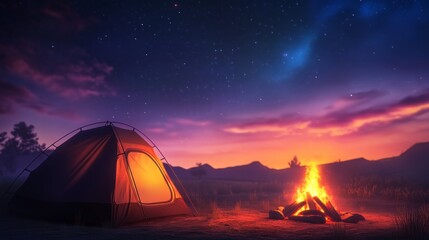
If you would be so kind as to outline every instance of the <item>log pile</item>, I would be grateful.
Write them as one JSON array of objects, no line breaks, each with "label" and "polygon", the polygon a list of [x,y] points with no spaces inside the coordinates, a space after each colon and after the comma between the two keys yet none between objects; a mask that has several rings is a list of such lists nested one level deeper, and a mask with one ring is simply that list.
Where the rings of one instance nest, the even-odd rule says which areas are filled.
[{"label": "log pile", "polygon": [[[290,204],[285,206],[281,206],[277,207],[277,209],[269,211],[269,219],[281,220],[286,219],[301,222],[317,224],[325,224],[327,219],[334,222],[357,223],[366,219],[360,214],[344,214],[343,218],[328,199],[325,204],[316,196],[312,197],[308,192],[305,201],[299,202],[294,202]],[[307,210],[299,211],[306,205]]]}]

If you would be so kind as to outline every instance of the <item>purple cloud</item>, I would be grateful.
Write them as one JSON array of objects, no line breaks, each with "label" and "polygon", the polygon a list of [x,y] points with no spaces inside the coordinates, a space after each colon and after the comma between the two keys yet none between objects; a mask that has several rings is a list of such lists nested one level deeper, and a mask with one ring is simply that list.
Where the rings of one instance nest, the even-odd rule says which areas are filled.
[{"label": "purple cloud", "polygon": [[[249,121],[239,121],[224,127],[224,131],[238,134],[272,132],[287,135],[301,134],[341,136],[357,132],[361,129],[371,129],[376,130],[375,126],[384,126],[397,123],[402,123],[414,121],[415,117],[420,116],[429,112],[429,89],[427,89],[415,95],[405,97],[397,102],[389,104],[383,104],[371,106],[364,108],[342,108],[320,116],[303,116],[291,114],[270,118],[262,118]],[[376,98],[382,93],[373,92],[358,95],[358,101],[364,101]]]},{"label": "purple cloud", "polygon": [[[92,57],[84,50],[67,41],[59,41],[62,45],[62,49],[57,49],[55,43],[59,39],[72,38],[86,30],[97,21],[91,17],[85,17],[78,13],[69,3],[61,1],[51,1],[47,0],[34,4],[11,2],[4,3],[5,7],[12,11],[11,15],[20,17],[11,17],[9,24],[0,24],[2,32],[8,33],[8,38],[0,39],[0,51],[2,55],[0,62],[1,68],[9,75],[18,77],[25,81],[29,81],[43,89],[53,93],[64,98],[73,100],[95,96],[115,95],[115,92],[107,82],[107,77],[113,72],[113,67]],[[53,42],[46,44],[46,35],[51,36]],[[32,19],[31,25],[26,19]]]},{"label": "purple cloud", "polygon": [[13,113],[13,106],[16,104],[24,104],[30,102],[30,101],[35,99],[35,96],[30,92],[24,88],[16,86],[7,82],[0,80],[0,114],[9,114]]},{"label": "purple cloud", "polygon": [[[339,111],[335,111],[328,114],[320,118],[313,121],[310,126],[315,127],[343,126],[359,120],[374,118],[380,118],[382,121],[383,116],[394,115],[396,114],[399,118],[410,115],[419,114],[419,109],[417,109],[408,114],[407,114],[406,110],[415,107],[421,107],[423,111],[429,103],[429,89],[426,89],[421,92],[415,95],[405,97],[399,101],[395,103],[374,106],[366,108],[361,110],[353,111],[353,109],[343,109]],[[395,119],[395,116],[391,117]]]},{"label": "purple cloud", "polygon": [[43,88],[58,95],[68,99],[76,99],[94,96],[115,95],[115,91],[108,85],[106,78],[112,72],[113,68],[105,63],[94,60],[87,60],[71,61],[67,61],[60,63],[46,57],[49,67],[40,63],[37,59],[45,59],[46,56],[41,51],[37,51],[37,48],[25,47],[18,48],[13,46],[8,46],[2,45],[0,48],[5,54],[4,62],[7,70],[12,74],[25,80],[29,80]]},{"label": "purple cloud", "polygon": [[405,106],[418,105],[424,103],[428,103],[429,101],[429,89],[426,89],[421,92],[421,93],[417,95],[411,96],[406,97],[399,101],[397,105],[400,106]]},{"label": "purple cloud", "polygon": [[70,111],[57,109],[48,104],[42,104],[39,100],[36,95],[31,92],[27,89],[7,82],[0,79],[0,115],[9,114],[13,114],[16,107],[21,107],[29,109],[41,114],[64,118],[67,119],[78,120],[83,119],[75,113]]}]

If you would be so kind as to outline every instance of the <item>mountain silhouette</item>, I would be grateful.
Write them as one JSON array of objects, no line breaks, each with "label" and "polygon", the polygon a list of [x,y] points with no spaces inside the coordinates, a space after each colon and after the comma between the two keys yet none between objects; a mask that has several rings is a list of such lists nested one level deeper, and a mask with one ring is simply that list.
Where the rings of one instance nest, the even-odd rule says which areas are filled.
[{"label": "mountain silhouette", "polygon": [[428,165],[429,163],[428,155],[429,153],[429,142],[422,142],[424,143],[420,143],[414,144],[414,145],[399,156],[403,161],[407,159],[409,161],[413,163],[419,164],[423,164]]},{"label": "mountain silhouette", "polygon": [[[427,177],[429,166],[429,142],[425,142],[415,144],[407,150],[398,156],[376,160],[368,160],[364,158],[359,158],[337,162],[323,164],[319,166],[325,180],[329,182],[336,181],[348,182],[357,177],[368,176],[393,177],[397,177],[409,179],[421,183],[425,183],[429,184],[429,177]],[[296,181],[301,180],[305,171],[304,167],[277,169],[272,169],[262,164],[258,161],[254,161],[249,164],[237,166],[216,169],[207,164],[201,166],[205,172],[204,179],[223,180],[252,181]],[[186,169],[179,167],[172,167],[180,179],[196,179],[190,172],[194,168]]]}]

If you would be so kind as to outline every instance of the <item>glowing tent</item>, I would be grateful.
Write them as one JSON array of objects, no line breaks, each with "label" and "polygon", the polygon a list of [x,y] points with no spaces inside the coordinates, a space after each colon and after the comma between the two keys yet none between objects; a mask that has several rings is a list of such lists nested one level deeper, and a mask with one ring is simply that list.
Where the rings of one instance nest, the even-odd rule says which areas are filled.
[{"label": "glowing tent", "polygon": [[76,134],[59,146],[49,155],[47,159],[31,172],[24,183],[16,192],[10,202],[12,211],[23,214],[50,219],[58,219],[86,224],[91,224],[116,226],[152,218],[192,213],[168,175],[162,162],[155,153],[156,146],[149,140],[145,140],[134,128],[130,130],[121,128],[109,122],[103,126],[85,130],[80,129]]}]

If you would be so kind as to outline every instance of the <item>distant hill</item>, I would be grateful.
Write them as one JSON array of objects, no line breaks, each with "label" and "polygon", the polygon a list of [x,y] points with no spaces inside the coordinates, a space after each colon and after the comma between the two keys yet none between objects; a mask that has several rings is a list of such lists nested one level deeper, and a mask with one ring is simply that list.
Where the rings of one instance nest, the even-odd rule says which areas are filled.
[{"label": "distant hill", "polygon": [[[209,165],[210,164],[205,164],[200,167],[205,173],[204,178],[207,179],[237,180],[266,181],[270,179],[272,173],[278,171],[278,170],[268,168],[257,161],[245,165],[217,169],[216,169]],[[197,167],[186,169],[179,167],[173,167],[176,174],[182,179],[193,179],[196,177],[191,174]],[[167,172],[171,173],[170,169],[166,166]]]},{"label": "distant hill", "polygon": [[[429,142],[415,144],[406,151],[396,157],[370,161],[364,158],[360,158],[320,165],[320,169],[326,181],[349,181],[356,177],[366,176],[397,177],[409,179],[418,182],[429,184]],[[205,172],[204,179],[232,180],[247,181],[296,181],[302,178],[305,168],[301,167],[297,168],[275,169],[271,169],[256,161],[246,165],[215,169],[206,163],[202,167]],[[186,169],[179,167],[172,167],[180,179],[196,179],[191,173],[194,168]]]},{"label": "distant hill", "polygon": [[418,143],[414,145],[403,153],[397,157],[376,161],[374,165],[376,166],[374,169],[376,174],[378,171],[380,174],[397,176],[415,180],[422,182],[429,183],[429,142],[425,142],[423,143]]}]

